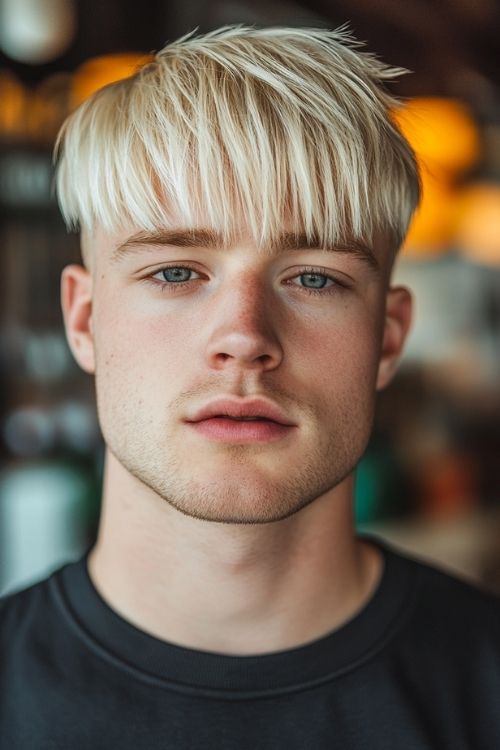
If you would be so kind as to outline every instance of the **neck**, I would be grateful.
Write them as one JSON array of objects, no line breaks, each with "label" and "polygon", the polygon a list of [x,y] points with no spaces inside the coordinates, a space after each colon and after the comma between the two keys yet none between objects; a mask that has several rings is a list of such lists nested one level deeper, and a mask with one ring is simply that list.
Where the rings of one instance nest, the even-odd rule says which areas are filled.
[{"label": "neck", "polygon": [[89,573],[99,593],[115,611],[137,627],[160,639],[193,649],[236,655],[252,655],[294,648],[324,636],[351,618],[371,597],[379,581],[382,563],[379,552],[372,546],[356,538],[352,514],[352,476],[293,515],[281,521],[250,525],[207,522],[182,514],[128,473],[108,451],[106,463],[100,528],[97,542],[89,557]]}]

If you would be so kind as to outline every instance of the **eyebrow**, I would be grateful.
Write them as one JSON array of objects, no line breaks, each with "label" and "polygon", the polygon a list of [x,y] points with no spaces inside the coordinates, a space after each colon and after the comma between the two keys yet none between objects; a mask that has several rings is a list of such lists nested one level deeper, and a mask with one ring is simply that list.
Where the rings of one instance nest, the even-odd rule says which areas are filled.
[{"label": "eyebrow", "polygon": [[[214,230],[201,228],[202,229],[174,229],[151,233],[140,232],[130,237],[112,252],[111,259],[113,263],[119,262],[126,254],[146,251],[150,246],[199,247],[218,250],[227,250],[222,235]],[[377,273],[381,270],[379,264],[372,248],[358,240],[345,240],[330,247],[322,247],[319,241],[314,238],[310,241],[305,233],[283,232],[271,248],[279,252],[313,250],[353,255],[366,263]]]}]

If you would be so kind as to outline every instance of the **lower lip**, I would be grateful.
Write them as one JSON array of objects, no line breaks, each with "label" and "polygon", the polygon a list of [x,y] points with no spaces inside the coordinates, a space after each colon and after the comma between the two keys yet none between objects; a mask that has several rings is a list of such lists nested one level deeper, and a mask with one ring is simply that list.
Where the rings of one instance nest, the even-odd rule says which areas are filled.
[{"label": "lower lip", "polygon": [[225,418],[217,418],[217,417],[189,423],[196,431],[213,440],[224,442],[250,443],[255,442],[266,442],[280,439],[289,434],[294,426],[281,424],[271,421],[238,421]]}]

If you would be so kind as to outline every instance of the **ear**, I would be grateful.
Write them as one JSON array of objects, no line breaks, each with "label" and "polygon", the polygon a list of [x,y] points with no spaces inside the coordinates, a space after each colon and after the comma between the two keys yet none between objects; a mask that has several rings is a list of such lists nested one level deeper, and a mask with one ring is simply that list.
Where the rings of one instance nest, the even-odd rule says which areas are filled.
[{"label": "ear", "polygon": [[389,288],[386,297],[386,306],[383,337],[378,370],[376,386],[377,391],[381,390],[389,384],[396,372],[405,341],[409,332],[412,320],[412,295],[406,287],[399,286]]},{"label": "ear", "polygon": [[92,277],[89,271],[80,265],[74,264],[65,267],[62,272],[61,281],[61,303],[67,340],[74,357],[81,368],[89,374],[94,374],[95,368],[94,343],[92,321]]}]

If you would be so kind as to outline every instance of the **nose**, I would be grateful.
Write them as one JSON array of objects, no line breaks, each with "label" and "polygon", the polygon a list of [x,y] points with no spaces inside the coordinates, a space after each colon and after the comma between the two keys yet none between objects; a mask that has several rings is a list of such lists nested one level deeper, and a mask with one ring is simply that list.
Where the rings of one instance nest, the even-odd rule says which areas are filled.
[{"label": "nose", "polygon": [[217,369],[235,368],[267,371],[278,367],[283,357],[283,351],[277,335],[278,311],[270,298],[271,290],[266,289],[262,278],[244,274],[239,281],[233,280],[232,284],[220,290],[209,324],[210,330],[206,352],[210,367]]}]

